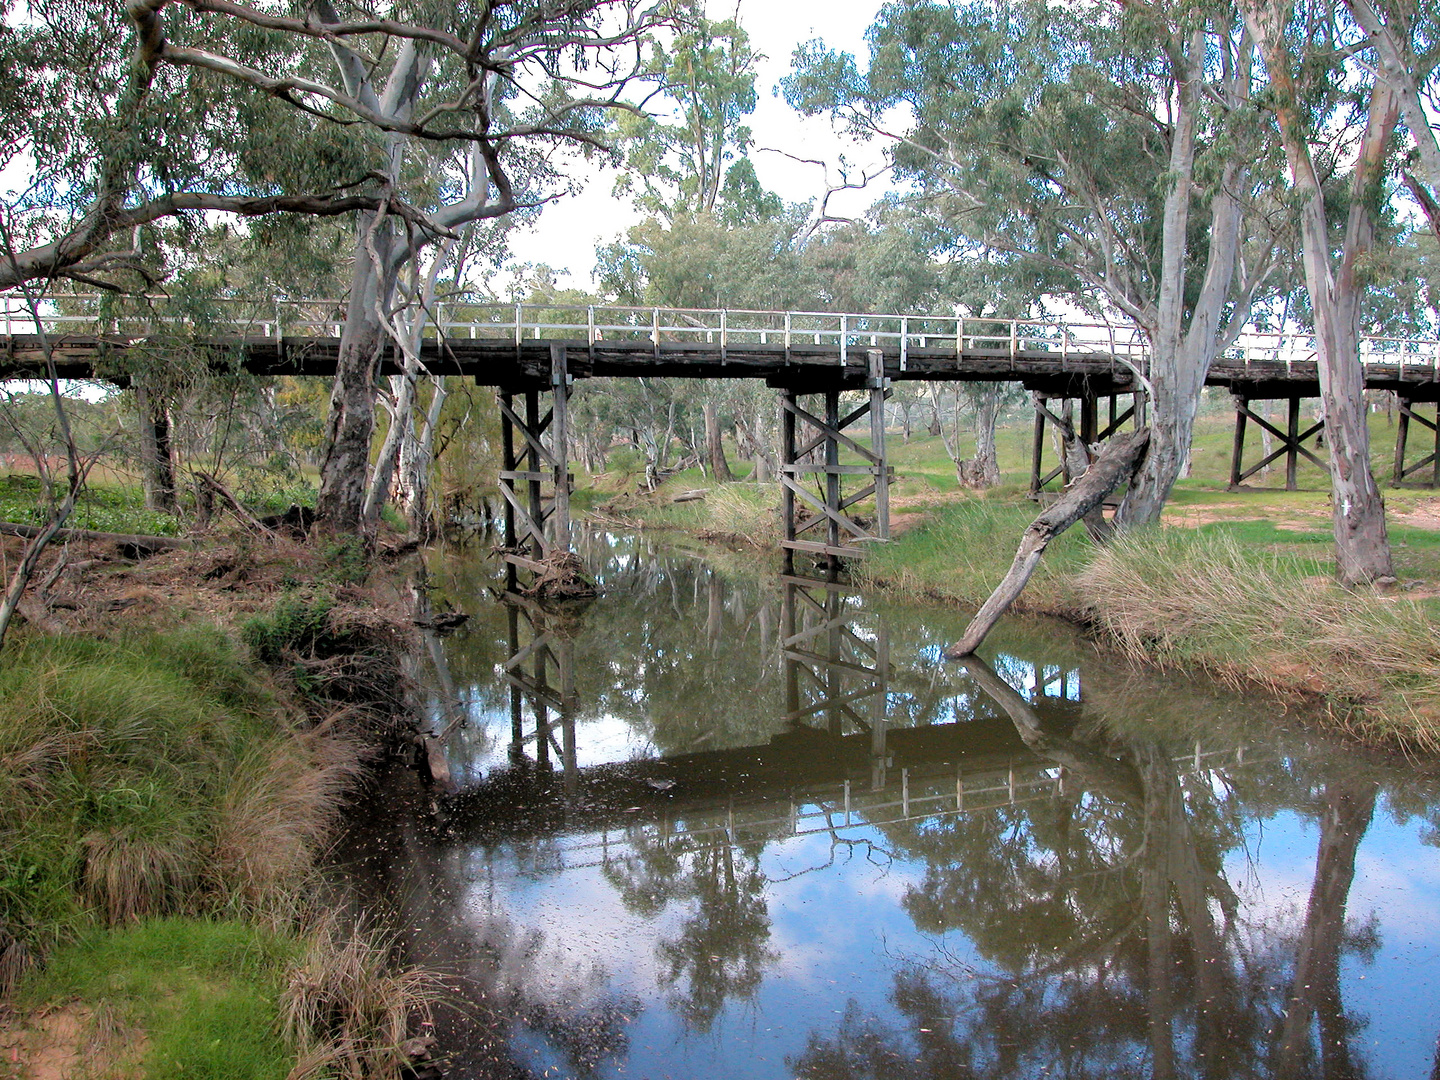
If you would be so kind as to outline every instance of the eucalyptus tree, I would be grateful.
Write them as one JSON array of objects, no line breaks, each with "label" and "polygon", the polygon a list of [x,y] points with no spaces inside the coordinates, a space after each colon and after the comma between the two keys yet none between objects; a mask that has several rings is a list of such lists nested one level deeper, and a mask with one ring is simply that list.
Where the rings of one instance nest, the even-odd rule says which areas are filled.
[{"label": "eucalyptus tree", "polygon": [[[763,189],[747,156],[754,135],[745,120],[756,108],[756,66],[760,58],[737,19],[710,20],[693,1],[685,24],[678,32],[652,36],[646,71],[658,84],[658,94],[644,115],[620,116],[616,126],[625,148],[625,168],[616,186],[617,195],[635,192],[637,205],[649,215],[646,221],[600,253],[603,282],[624,301],[682,307],[759,306],[764,287],[745,289],[745,277],[716,262],[702,270],[698,262],[730,246],[720,234],[734,228],[753,240],[753,230],[786,218],[782,200]],[[722,442],[722,409],[733,416],[755,395],[725,380],[677,389],[676,398],[698,399],[704,427],[704,455],[717,482],[733,479]],[[681,236],[701,241],[695,252],[686,252]],[[764,265],[755,265],[758,276],[774,278]],[[735,246],[748,251],[760,249],[746,243]],[[789,247],[789,235],[776,248]]]},{"label": "eucalyptus tree", "polygon": [[1403,126],[1413,143],[1403,170],[1403,180],[1424,213],[1435,236],[1440,240],[1440,140],[1436,132],[1437,94],[1440,90],[1440,17],[1433,5],[1411,0],[1346,0],[1345,8],[1368,39],[1375,53],[1375,71],[1397,97]]},{"label": "eucalyptus tree", "polygon": [[[1345,585],[1394,580],[1382,497],[1371,470],[1360,346],[1361,310],[1367,292],[1398,127],[1402,114],[1414,139],[1423,181],[1411,177],[1411,186],[1429,212],[1427,186],[1440,182],[1440,153],[1419,90],[1434,78],[1437,21],[1433,13],[1405,0],[1390,4],[1356,0],[1340,9],[1285,0],[1242,0],[1246,21],[1258,43],[1269,82],[1266,99],[1284,147],[1293,195],[1299,210],[1303,263],[1318,360],[1332,490],[1332,507],[1339,577]],[[1338,167],[1348,168],[1348,198],[1342,233],[1335,228],[1326,174]]]},{"label": "eucalyptus tree", "polygon": [[[354,216],[349,295],[329,416],[318,512],[332,530],[361,526],[380,356],[394,342],[393,307],[400,273],[418,254],[474,222],[499,218],[541,197],[525,190],[521,175],[542,165],[538,153],[559,146],[603,147],[603,116],[627,107],[622,95],[641,67],[634,45],[642,34],[670,18],[667,4],[626,0],[388,3],[377,9],[340,0],[311,0],[300,8],[226,0],[131,0],[129,37],[117,26],[112,7],[38,0],[51,35],[31,34],[10,50],[49,48],[20,78],[23,88],[56,103],[30,137],[38,161],[52,144],[61,148],[67,170],[37,187],[61,213],[36,214],[31,245],[11,259],[0,284],[52,272],[82,281],[121,267],[146,269],[114,240],[140,226],[195,210],[257,215],[281,212]],[[50,83],[58,71],[64,84],[82,87],[89,126],[79,136],[66,131]],[[86,31],[93,23],[103,28],[104,63],[61,55],[66,33]],[[24,97],[7,86],[4,101]]]},{"label": "eucalyptus tree", "polygon": [[756,190],[754,171],[746,156],[753,134],[743,119],[756,109],[756,63],[760,59],[751,46],[747,32],[734,19],[713,21],[693,9],[684,27],[664,39],[652,37],[646,69],[664,95],[655,110],[618,117],[617,130],[625,148],[625,168],[617,184],[617,194],[638,189],[636,204],[648,213],[670,221],[688,214],[718,213],[724,204],[743,200]]},{"label": "eucalyptus tree", "polygon": [[1145,331],[1151,347],[1150,370],[1142,382],[1153,403],[1151,453],[1119,512],[1121,523],[1156,521],[1188,452],[1195,410],[1211,359],[1238,333],[1276,261],[1275,237],[1266,217],[1247,213],[1264,193],[1268,146],[1250,103],[1252,41],[1237,17],[1223,7],[1177,2],[1054,5],[1030,0],[991,4],[898,0],[883,7],[871,29],[868,67],[863,72],[854,58],[813,43],[798,50],[795,70],[784,84],[788,101],[806,113],[831,112],[861,136],[888,140],[897,176],[914,184],[914,200],[967,240],[1010,259],[1015,273],[1028,276],[1037,295],[1062,295],[1084,310],[1118,311]]},{"label": "eucalyptus tree", "polygon": [[[631,229],[625,241],[605,246],[598,254],[598,274],[602,289],[626,303],[698,309],[743,308],[766,310],[794,308],[815,295],[815,277],[803,260],[799,239],[804,224],[802,215],[793,208],[781,214],[729,223],[710,213],[685,214],[667,223],[653,216]],[[723,410],[748,433],[747,441],[759,460],[765,460],[764,448],[773,444],[774,397],[754,380],[723,380],[710,385],[661,388],[651,379],[641,416],[666,426],[672,421],[671,403],[682,412],[699,407],[707,434],[706,442],[713,473],[722,478],[729,472],[718,452]],[[664,444],[650,440],[641,445],[647,454],[665,451]],[[661,411],[652,407],[658,393],[668,402]]]}]

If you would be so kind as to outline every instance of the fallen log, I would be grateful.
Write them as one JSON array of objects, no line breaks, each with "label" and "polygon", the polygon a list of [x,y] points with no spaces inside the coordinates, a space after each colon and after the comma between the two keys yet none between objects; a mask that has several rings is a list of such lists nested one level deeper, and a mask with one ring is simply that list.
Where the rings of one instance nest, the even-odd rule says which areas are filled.
[{"label": "fallen log", "polygon": [[1104,500],[1121,484],[1132,478],[1141,463],[1150,438],[1148,428],[1112,438],[1087,470],[1058,500],[1040,514],[1025,530],[1010,569],[967,627],[960,641],[945,651],[946,658],[955,659],[974,653],[990,630],[1025,588],[1048,544],[1066,529],[1102,505]]},{"label": "fallen log", "polygon": [[[181,538],[139,534],[126,534],[103,532],[73,528],[60,528],[52,538],[62,542],[75,540],[112,544],[134,550],[152,553],[167,550],[195,548],[194,541]],[[32,540],[43,531],[43,527],[9,522],[0,522],[0,533]]]},{"label": "fallen log", "polygon": [[254,531],[267,533],[271,531],[265,523],[258,519],[245,508],[228,488],[212,474],[197,471],[193,474],[199,484],[221,500],[242,523]]}]

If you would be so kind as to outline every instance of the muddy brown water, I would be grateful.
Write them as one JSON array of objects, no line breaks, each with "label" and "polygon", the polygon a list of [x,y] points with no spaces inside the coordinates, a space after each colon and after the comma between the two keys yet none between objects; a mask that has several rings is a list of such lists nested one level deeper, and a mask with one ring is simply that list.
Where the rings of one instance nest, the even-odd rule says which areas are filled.
[{"label": "muddy brown water", "polygon": [[597,534],[582,546],[603,593],[589,605],[552,611],[495,599],[504,577],[478,551],[437,551],[428,558],[431,603],[473,613],[460,632],[430,641],[422,667],[433,730],[443,732],[458,791],[441,798],[398,769],[354,815],[355,877],[373,907],[400,927],[407,958],[448,973],[436,1030],[452,1076],[702,1078],[1205,1077],[1432,1076],[1440,1031],[1440,768],[1354,752],[1311,732],[1279,703],[1129,668],[1063,624],[1006,619],[972,668],[940,659],[966,613],[894,602],[842,587],[783,581],[765,557],[732,557],[719,566],[641,538]]}]

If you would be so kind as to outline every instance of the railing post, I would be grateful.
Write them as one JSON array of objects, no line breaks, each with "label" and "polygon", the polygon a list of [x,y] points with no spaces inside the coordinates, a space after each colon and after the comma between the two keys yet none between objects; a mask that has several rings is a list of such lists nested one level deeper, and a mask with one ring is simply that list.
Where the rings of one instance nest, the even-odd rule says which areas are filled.
[{"label": "railing post", "polygon": [[658,348],[660,341],[660,309],[656,307],[652,309],[652,329],[651,338],[655,351],[658,352]]},{"label": "railing post", "polygon": [[590,304],[587,308],[587,341],[592,350],[597,340],[596,330],[595,306]]},{"label": "railing post", "polygon": [[784,312],[784,346],[787,353],[787,360],[789,351],[791,348],[791,333],[792,325],[791,312]]},{"label": "railing post", "polygon": [[964,318],[957,318],[956,323],[956,350],[957,364],[963,360],[964,344]]},{"label": "railing post", "polygon": [[840,316],[840,324],[839,363],[842,368],[845,366],[847,357],[847,334],[848,324],[847,315],[842,313]]},{"label": "railing post", "polygon": [[521,348],[523,337],[523,320],[522,305],[518,303],[514,305],[514,338],[517,349]]},{"label": "railing post", "polygon": [[720,313],[720,334],[721,360],[722,364],[726,362],[727,357],[728,339],[728,310],[722,309]]},{"label": "railing post", "polygon": [[1016,359],[1018,348],[1018,321],[1012,319],[1010,322],[1010,340],[1009,344],[1010,358],[1012,362]]},{"label": "railing post", "polygon": [[901,317],[899,369],[902,373],[907,370],[908,354],[908,317]]}]

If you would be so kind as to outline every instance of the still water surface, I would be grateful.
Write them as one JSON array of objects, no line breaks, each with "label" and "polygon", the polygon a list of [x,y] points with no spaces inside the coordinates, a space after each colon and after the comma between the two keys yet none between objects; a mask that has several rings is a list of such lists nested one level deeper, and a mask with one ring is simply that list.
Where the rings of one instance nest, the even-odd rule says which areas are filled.
[{"label": "still water surface", "polygon": [[1440,1027],[1440,774],[1431,766],[1359,755],[1302,731],[1277,703],[1131,669],[1060,624],[1006,620],[987,643],[982,666],[944,662],[939,652],[962,629],[966,613],[890,602],[842,588],[783,581],[755,556],[719,566],[630,537],[592,536],[584,549],[603,595],[560,613],[496,601],[497,570],[474,552],[439,553],[429,561],[432,602],[474,613],[460,633],[432,641],[425,673],[435,731],[443,731],[458,793],[438,800],[397,773],[356,830],[382,840],[362,875],[407,926],[411,958],[452,973],[452,1007],[440,1011],[439,1032],[456,1076],[856,1078],[1432,1076]]}]

